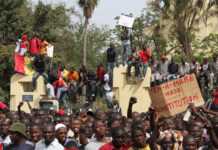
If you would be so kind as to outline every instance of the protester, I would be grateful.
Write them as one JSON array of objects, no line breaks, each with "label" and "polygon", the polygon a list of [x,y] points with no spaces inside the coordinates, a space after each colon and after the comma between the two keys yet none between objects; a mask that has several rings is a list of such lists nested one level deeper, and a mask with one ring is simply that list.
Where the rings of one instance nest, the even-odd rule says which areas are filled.
[{"label": "protester", "polygon": [[11,135],[10,134],[11,144],[7,146],[6,145],[6,150],[34,150],[34,147],[32,143],[28,141],[27,140],[26,128],[25,124],[18,122],[17,123],[13,123],[10,128],[9,130]]},{"label": "protester", "polygon": [[116,54],[117,56],[116,52],[115,47],[113,43],[111,43],[109,49],[108,47],[106,54],[107,52],[107,71],[112,77],[114,66],[115,68],[116,58]]},{"label": "protester", "polygon": [[64,148],[58,141],[55,137],[55,128],[53,124],[48,124],[44,127],[43,132],[44,139],[40,140],[37,144],[36,143],[35,150],[64,150]]},{"label": "protester", "polygon": [[29,48],[30,53],[32,56],[39,55],[40,54],[40,50],[41,42],[39,38],[38,38],[36,34],[35,33],[29,43],[30,47]]},{"label": "protester", "polygon": [[122,62],[124,65],[127,64],[128,59],[131,54],[131,29],[130,29],[126,27],[122,27],[122,33],[121,38],[123,50],[122,53]]},{"label": "protester", "polygon": [[128,65],[127,68],[127,76],[130,77],[131,75],[131,68],[134,67],[135,71],[135,77],[140,78],[141,76],[140,72],[140,68],[138,67],[140,67],[140,63],[138,54],[135,48],[134,49],[133,47],[132,52],[128,59],[127,64]]},{"label": "protester", "polygon": [[141,62],[142,68],[142,77],[144,77],[146,75],[148,66],[149,60],[152,54],[150,53],[152,53],[150,48],[147,48],[145,45],[142,50],[139,51],[139,57]]}]

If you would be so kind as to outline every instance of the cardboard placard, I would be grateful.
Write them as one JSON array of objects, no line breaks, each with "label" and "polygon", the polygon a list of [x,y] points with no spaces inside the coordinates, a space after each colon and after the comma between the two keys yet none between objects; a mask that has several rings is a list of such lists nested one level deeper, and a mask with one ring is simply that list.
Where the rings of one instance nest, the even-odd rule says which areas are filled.
[{"label": "cardboard placard", "polygon": [[159,114],[161,116],[167,117],[176,115],[176,114],[184,112],[186,110],[190,103],[194,103],[196,107],[203,105],[204,103],[203,96],[202,98],[201,92],[194,74],[190,74],[192,75],[187,75],[179,79],[174,80],[160,85],[158,86],[152,87],[149,89],[149,93],[152,101],[152,105],[156,110]]},{"label": "cardboard placard", "polygon": [[130,28],[132,28],[134,22],[134,18],[132,17],[127,16],[123,15],[121,15],[119,19],[118,25]]}]

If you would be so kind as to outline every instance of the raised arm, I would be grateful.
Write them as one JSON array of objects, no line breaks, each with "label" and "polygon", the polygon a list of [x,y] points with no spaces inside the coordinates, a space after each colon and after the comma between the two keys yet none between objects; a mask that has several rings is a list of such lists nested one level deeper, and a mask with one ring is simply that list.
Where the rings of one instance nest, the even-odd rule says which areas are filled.
[{"label": "raised arm", "polygon": [[127,112],[127,116],[128,118],[132,118],[132,108],[135,103],[137,103],[137,98],[133,97],[131,97],[129,101],[129,104]]}]

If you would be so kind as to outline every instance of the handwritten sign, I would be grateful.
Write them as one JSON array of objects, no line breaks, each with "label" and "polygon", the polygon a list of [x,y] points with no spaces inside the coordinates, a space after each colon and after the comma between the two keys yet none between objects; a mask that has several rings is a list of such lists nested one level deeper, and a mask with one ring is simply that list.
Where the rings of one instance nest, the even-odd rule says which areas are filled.
[{"label": "handwritten sign", "polygon": [[190,103],[194,103],[196,107],[197,106],[200,106],[204,104],[204,101],[201,94],[196,78],[194,74],[190,75],[187,75],[179,79],[175,80],[162,84],[159,86],[152,87],[149,89],[149,93],[152,101],[152,105],[157,111],[160,115],[161,116],[167,117],[176,115],[176,114],[184,112],[187,108]]}]

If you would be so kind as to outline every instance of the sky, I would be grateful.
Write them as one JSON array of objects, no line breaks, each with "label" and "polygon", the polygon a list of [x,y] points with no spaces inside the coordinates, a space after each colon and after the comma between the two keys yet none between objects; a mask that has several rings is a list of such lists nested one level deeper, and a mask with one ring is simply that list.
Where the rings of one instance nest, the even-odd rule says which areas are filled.
[{"label": "sky", "polygon": [[[108,26],[113,27],[116,25],[116,21],[114,19],[115,17],[120,15],[122,13],[133,13],[133,14],[135,17],[140,15],[141,10],[146,7],[146,1],[148,0],[100,0],[100,1],[96,9],[95,10],[94,14],[90,21],[93,23],[97,24],[98,26],[105,25],[110,25]],[[67,7],[68,6],[73,6],[79,11],[80,9],[77,5],[78,0],[42,0],[43,2],[56,4],[57,3],[65,3]],[[35,3],[39,0],[31,0]]]}]

